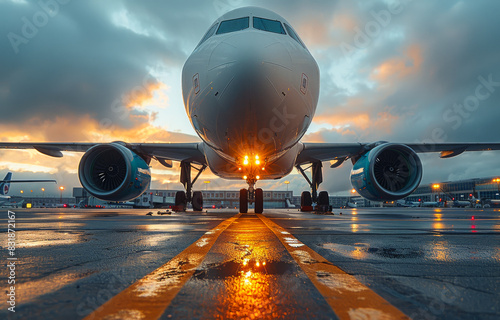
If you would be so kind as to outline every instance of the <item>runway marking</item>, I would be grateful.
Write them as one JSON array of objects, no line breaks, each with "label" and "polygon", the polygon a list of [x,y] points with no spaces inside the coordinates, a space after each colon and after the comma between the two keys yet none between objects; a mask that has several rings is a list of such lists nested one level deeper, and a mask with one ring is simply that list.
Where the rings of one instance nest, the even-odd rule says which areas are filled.
[{"label": "runway marking", "polygon": [[161,316],[183,286],[191,277],[200,263],[201,263],[221,233],[242,215],[241,213],[225,220],[216,227],[206,233],[198,240],[192,244],[164,265],[137,281],[126,289],[112,298],[84,319],[126,319],[130,318],[139,319],[157,319]]},{"label": "runway marking", "polygon": [[256,214],[274,233],[306,274],[331,307],[337,316],[342,319],[411,319],[377,294],[357,280],[355,277],[346,273],[334,265],[319,254],[301,242],[283,228],[261,214]]}]

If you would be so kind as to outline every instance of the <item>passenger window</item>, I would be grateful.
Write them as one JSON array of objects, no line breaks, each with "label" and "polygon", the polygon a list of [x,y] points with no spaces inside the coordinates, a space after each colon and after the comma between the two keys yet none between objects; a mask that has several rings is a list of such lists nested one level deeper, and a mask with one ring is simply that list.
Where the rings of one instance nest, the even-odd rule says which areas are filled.
[{"label": "passenger window", "polygon": [[217,35],[222,34],[239,31],[249,28],[249,17],[244,17],[246,18],[241,18],[230,20],[228,20],[221,22],[219,27],[216,33]]},{"label": "passenger window", "polygon": [[284,29],[280,21],[266,19],[255,17],[253,19],[253,26],[255,29],[281,34],[286,34]]},{"label": "passenger window", "polygon": [[199,43],[198,46],[199,46],[208,39],[214,34],[216,29],[217,29],[218,24],[214,24],[207,32]]},{"label": "passenger window", "polygon": [[290,25],[285,24],[285,27],[288,33],[291,37],[305,48],[306,48],[304,44],[300,39],[293,29],[289,26]]}]

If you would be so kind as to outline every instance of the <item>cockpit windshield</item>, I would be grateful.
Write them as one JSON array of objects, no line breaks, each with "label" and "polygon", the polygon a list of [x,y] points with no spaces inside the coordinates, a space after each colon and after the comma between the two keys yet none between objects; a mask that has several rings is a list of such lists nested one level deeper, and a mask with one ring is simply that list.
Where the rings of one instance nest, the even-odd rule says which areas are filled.
[{"label": "cockpit windshield", "polygon": [[249,17],[243,17],[245,18],[241,18],[230,20],[222,21],[216,33],[217,35],[222,34],[239,31],[249,28]]},{"label": "cockpit windshield", "polygon": [[299,37],[296,33],[289,25],[285,24],[285,27],[289,35],[303,47],[306,48],[304,44],[300,39]]},{"label": "cockpit windshield", "polygon": [[263,18],[253,17],[253,26],[255,29],[281,34],[286,34],[286,33],[280,21],[265,19]]},{"label": "cockpit windshield", "polygon": [[216,24],[214,24],[207,32],[200,42],[199,42],[198,46],[199,46],[207,40],[214,34],[216,29],[218,25]]}]

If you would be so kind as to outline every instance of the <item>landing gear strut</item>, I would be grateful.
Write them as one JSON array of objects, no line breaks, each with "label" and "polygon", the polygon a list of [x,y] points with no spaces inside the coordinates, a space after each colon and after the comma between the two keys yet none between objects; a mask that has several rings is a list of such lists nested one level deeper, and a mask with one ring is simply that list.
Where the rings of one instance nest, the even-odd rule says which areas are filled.
[{"label": "landing gear strut", "polygon": [[[317,203],[317,210],[322,211],[327,211],[329,208],[329,197],[327,191],[321,191],[318,196],[317,189],[318,191],[319,185],[323,182],[322,171],[322,164],[319,160],[318,162],[314,162],[308,167],[304,169],[299,165],[296,166],[297,169],[307,181],[311,189],[311,192],[307,191],[302,192],[301,197],[301,211],[313,211],[314,209],[313,204]],[[311,168],[311,179],[306,175],[305,171]]]},{"label": "landing gear strut", "polygon": [[[202,165],[201,167],[196,167],[191,164],[191,162],[181,161],[181,168],[180,181],[184,186],[187,192],[180,191],[176,193],[175,200],[175,205],[179,211],[185,211],[187,203],[192,203],[193,209],[195,211],[202,211],[203,205],[203,197],[201,191],[196,191],[192,194],[192,187],[193,185],[201,174],[206,168],[206,165]],[[194,169],[198,172],[192,181],[191,179],[191,170]]]},{"label": "landing gear strut", "polygon": [[249,185],[248,191],[247,189],[240,189],[240,213],[248,213],[248,203],[255,203],[255,213],[263,213],[263,190],[260,188],[255,189],[254,187],[257,179],[248,178],[247,182]]}]

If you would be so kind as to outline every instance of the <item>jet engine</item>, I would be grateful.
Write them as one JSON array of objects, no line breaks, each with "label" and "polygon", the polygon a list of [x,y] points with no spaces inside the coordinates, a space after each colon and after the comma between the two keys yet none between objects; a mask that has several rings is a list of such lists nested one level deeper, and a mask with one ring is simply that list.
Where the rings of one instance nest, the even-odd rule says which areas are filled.
[{"label": "jet engine", "polygon": [[383,143],[370,150],[361,156],[355,163],[351,172],[351,184],[361,196],[371,201],[391,201],[401,199],[409,195],[418,187],[423,175],[423,171],[421,161],[415,152],[409,147],[403,144]]},{"label": "jet engine", "polygon": [[83,156],[79,165],[79,178],[82,185],[89,193],[97,198],[108,201],[129,201],[134,199],[141,195],[149,186],[151,179],[151,175],[149,167],[145,160],[135,153],[121,144],[115,143],[96,145],[89,149]]}]

